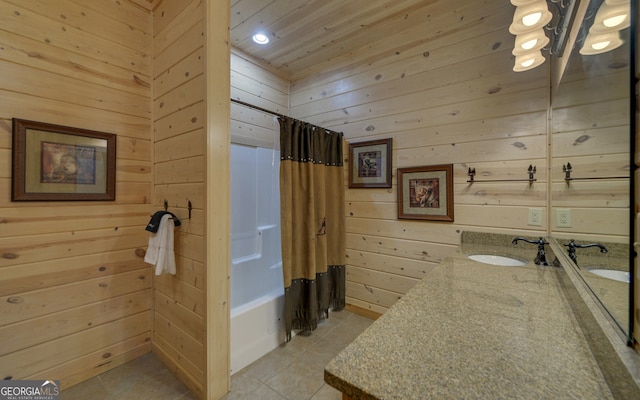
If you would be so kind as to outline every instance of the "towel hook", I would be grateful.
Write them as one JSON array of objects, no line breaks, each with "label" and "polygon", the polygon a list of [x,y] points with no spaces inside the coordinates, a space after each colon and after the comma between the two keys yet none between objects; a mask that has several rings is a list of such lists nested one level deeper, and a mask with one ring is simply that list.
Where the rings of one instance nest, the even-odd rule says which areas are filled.
[{"label": "towel hook", "polygon": [[188,219],[191,219],[192,205],[192,204],[190,200],[188,200]]},{"label": "towel hook", "polygon": [[167,211],[168,209],[168,203],[166,199],[164,201],[164,210]]}]

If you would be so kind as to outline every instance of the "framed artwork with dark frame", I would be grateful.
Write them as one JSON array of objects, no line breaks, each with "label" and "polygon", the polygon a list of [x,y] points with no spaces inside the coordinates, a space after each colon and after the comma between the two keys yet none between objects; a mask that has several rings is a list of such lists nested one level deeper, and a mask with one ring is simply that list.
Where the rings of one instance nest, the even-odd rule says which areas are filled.
[{"label": "framed artwork with dark frame", "polygon": [[115,200],[116,148],[117,135],[113,134],[14,118],[12,122],[13,126],[12,163],[12,201],[66,201]]},{"label": "framed artwork with dark frame", "polygon": [[424,166],[397,169],[398,191],[398,218],[454,222],[453,199],[453,164],[442,165]]},{"label": "framed artwork with dark frame", "polygon": [[392,139],[389,138],[349,144],[349,188],[390,188],[392,185]]}]

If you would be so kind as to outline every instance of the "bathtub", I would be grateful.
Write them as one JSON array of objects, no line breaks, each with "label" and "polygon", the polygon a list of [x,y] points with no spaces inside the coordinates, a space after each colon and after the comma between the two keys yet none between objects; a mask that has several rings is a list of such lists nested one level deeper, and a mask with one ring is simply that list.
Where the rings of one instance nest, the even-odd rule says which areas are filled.
[{"label": "bathtub", "polygon": [[277,347],[285,341],[285,334],[283,324],[284,292],[279,290],[274,291],[251,302],[231,310],[231,375],[239,371]]}]

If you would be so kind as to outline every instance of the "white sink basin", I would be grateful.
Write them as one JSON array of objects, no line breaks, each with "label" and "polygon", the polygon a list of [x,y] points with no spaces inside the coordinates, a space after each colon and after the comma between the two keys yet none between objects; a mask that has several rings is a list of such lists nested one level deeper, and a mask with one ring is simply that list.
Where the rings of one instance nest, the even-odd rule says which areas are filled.
[{"label": "white sink basin", "polygon": [[523,266],[528,263],[514,258],[495,255],[475,254],[477,255],[469,255],[468,258],[472,260],[487,264],[503,266]]},{"label": "white sink basin", "polygon": [[630,273],[628,272],[615,270],[603,269],[587,269],[587,271],[593,274],[606,278],[622,282],[629,283],[630,281]]}]

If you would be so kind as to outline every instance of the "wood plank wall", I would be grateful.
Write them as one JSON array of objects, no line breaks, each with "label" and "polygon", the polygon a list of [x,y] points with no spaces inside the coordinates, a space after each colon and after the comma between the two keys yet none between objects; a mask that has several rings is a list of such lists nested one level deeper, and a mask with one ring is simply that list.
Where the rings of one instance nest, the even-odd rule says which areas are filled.
[{"label": "wood plank wall", "polygon": [[[165,199],[170,210],[180,218],[182,225],[175,230],[176,275],[162,275],[154,277],[153,351],[198,398],[205,398],[207,366],[206,298],[206,157],[205,48],[205,7],[202,1],[163,1],[153,11],[153,128],[154,180],[153,201],[154,209],[162,209]],[[188,219],[188,201],[192,203],[191,219]]]},{"label": "wood plank wall", "polygon": [[[389,189],[347,189],[347,299],[350,304],[376,312],[382,313],[441,261],[457,248],[462,230],[480,231],[519,235],[546,235],[548,210],[547,173],[547,143],[548,67],[544,66],[525,73],[513,73],[511,63],[495,62],[497,58],[512,59],[513,37],[507,31],[515,8],[508,2],[493,0],[478,8],[471,2],[433,2],[428,14],[440,17],[429,22],[441,25],[439,35],[430,41],[417,43],[393,35],[309,70],[293,79],[291,93],[291,116],[344,132],[347,141],[354,142],[393,137],[393,187]],[[454,167],[454,223],[401,220],[396,219],[396,168],[451,163]],[[468,184],[466,173],[469,167],[477,169],[476,179],[526,179],[529,164],[537,167],[536,182],[501,182]],[[544,216],[542,226],[528,226],[528,207],[541,208]],[[496,30],[487,30],[484,26],[498,26]]]},{"label": "wood plank wall", "polygon": [[[151,65],[152,43],[150,12],[129,1],[77,0],[1,0],[0,6],[0,173],[0,379],[60,379],[63,389],[151,351],[151,272],[143,257],[148,237],[144,229],[149,217],[151,197]],[[116,200],[112,202],[11,202],[11,118],[20,118],[117,134]]]},{"label": "wood plank wall", "polygon": [[[289,115],[289,83],[288,79],[264,67],[258,62],[236,50],[231,51],[231,98],[245,102],[282,115]],[[272,114],[231,102],[231,139],[233,143],[257,147],[274,148],[275,143],[279,148],[279,125]]]}]

